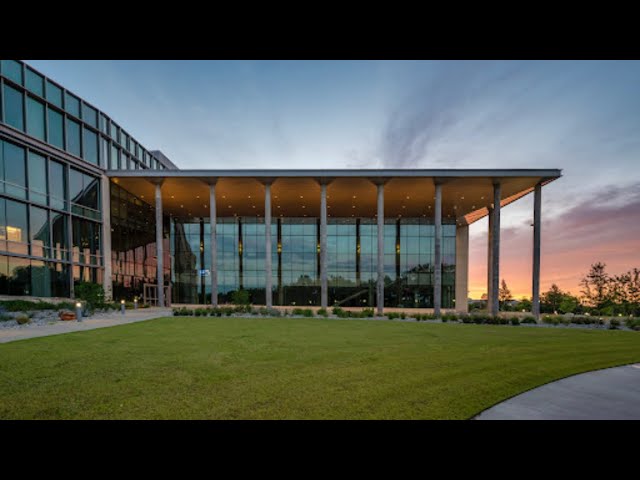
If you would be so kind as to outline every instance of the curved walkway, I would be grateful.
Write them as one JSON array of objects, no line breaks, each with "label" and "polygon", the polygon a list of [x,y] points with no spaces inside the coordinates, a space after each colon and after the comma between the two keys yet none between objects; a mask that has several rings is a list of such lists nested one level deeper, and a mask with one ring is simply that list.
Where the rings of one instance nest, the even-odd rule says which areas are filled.
[{"label": "curved walkway", "polygon": [[579,374],[544,385],[514,397],[484,411],[474,418],[480,420],[621,420],[640,419],[640,363]]},{"label": "curved walkway", "polygon": [[81,331],[132,323],[161,317],[172,316],[172,310],[169,308],[157,308],[140,309],[136,310],[126,310],[125,315],[119,313],[97,314],[80,322],[74,320],[70,321],[56,321],[50,325],[30,326],[25,326],[17,328],[12,328],[0,329],[0,343],[4,343],[16,340],[67,333],[77,331]]}]

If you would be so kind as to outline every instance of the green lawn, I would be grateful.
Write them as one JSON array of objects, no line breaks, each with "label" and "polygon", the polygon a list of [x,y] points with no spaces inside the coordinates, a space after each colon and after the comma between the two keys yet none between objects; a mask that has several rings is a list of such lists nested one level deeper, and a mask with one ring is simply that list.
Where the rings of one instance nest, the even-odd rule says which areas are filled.
[{"label": "green lawn", "polygon": [[575,373],[640,361],[640,333],[632,332],[453,324],[410,323],[385,321],[307,319],[262,319],[173,317],[114,327],[0,344],[0,419],[116,419],[465,419],[500,401],[538,385]]}]

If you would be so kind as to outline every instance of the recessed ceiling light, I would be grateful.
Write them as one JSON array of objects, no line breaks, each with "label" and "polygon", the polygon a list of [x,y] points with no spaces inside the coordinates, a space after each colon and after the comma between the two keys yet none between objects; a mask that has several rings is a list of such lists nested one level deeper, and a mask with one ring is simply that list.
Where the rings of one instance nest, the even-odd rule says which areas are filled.
[{"label": "recessed ceiling light", "polygon": [[230,205],[228,205],[228,208],[232,208],[232,206]]},{"label": "recessed ceiling light", "polygon": [[356,197],[356,195],[353,195],[352,198],[355,199]]},{"label": "recessed ceiling light", "polygon": [[408,196],[406,196],[406,199],[410,199],[410,197]]},{"label": "recessed ceiling light", "polygon": [[195,197],[198,199],[201,197],[198,195]]},{"label": "recessed ceiling light", "polygon": [[226,199],[226,196],[224,195],[221,197],[224,199]]},{"label": "recessed ceiling light", "polygon": [[173,200],[175,198],[172,194],[171,197]]},{"label": "recessed ceiling light", "polygon": [[300,195],[301,200],[303,197],[303,195]]},{"label": "recessed ceiling light", "polygon": [[251,198],[251,195],[248,195],[248,198]]},{"label": "recessed ceiling light", "polygon": [[280,204],[279,206],[278,204],[277,208],[281,208]]},{"label": "recessed ceiling light", "polygon": [[182,208],[185,206],[181,205],[179,206]]},{"label": "recessed ceiling light", "polygon": [[403,205],[402,204],[402,208],[404,209],[407,207]]},{"label": "recessed ceiling light", "polygon": [[304,204],[302,207],[303,209],[307,207],[305,206]]},{"label": "recessed ceiling light", "polygon": [[354,204],[352,207],[352,208],[356,208]]}]

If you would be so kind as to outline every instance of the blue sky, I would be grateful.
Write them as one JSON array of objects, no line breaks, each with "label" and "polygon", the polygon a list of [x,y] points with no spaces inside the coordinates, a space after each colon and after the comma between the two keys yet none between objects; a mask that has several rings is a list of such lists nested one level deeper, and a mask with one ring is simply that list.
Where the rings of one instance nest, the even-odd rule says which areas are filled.
[{"label": "blue sky", "polygon": [[[181,168],[362,168],[403,167],[444,168],[551,167],[563,169],[564,177],[543,190],[543,216],[550,221],[606,195],[612,188],[633,189],[640,181],[640,62],[630,61],[192,61],[26,61],[107,113],[149,149],[160,149]],[[503,219],[504,228],[524,229],[531,216],[531,199],[527,198],[505,209]],[[605,200],[618,208],[628,206],[631,195],[620,193]],[[472,237],[483,238],[487,223],[482,221],[472,227]]]}]

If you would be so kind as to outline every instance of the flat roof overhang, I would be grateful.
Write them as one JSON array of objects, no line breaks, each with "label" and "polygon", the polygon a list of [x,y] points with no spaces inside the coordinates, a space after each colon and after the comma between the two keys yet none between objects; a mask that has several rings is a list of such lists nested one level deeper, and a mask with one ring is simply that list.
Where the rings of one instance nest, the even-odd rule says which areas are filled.
[{"label": "flat roof overhang", "polygon": [[471,224],[487,215],[489,206],[493,203],[493,182],[501,182],[501,206],[505,206],[531,192],[538,183],[546,184],[562,176],[560,169],[404,169],[316,170],[170,170],[158,171],[142,170],[105,172],[111,180],[149,204],[154,205],[155,184],[161,182],[164,212],[176,216],[200,217],[209,215],[209,183],[216,183],[217,213],[219,217],[248,216],[264,217],[264,183],[272,183],[272,217],[318,217],[320,213],[320,182],[328,182],[327,193],[328,215],[336,217],[374,217],[377,211],[376,183],[385,183],[385,218],[431,216],[434,208],[435,181],[443,184],[443,219],[455,220],[460,225]]}]

